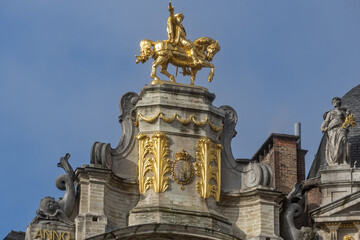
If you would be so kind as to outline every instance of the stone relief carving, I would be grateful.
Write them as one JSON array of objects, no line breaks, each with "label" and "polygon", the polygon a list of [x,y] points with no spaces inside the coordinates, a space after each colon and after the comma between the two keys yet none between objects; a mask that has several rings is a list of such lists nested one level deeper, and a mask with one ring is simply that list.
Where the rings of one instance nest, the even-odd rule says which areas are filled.
[{"label": "stone relief carving", "polygon": [[333,97],[332,102],[334,109],[329,111],[324,114],[324,120],[321,126],[321,130],[325,133],[326,137],[325,158],[328,165],[330,166],[342,164],[349,164],[348,159],[349,155],[349,151],[347,135],[350,127],[356,125],[355,119],[348,109],[340,108],[342,103],[340,97]]},{"label": "stone relief carving", "polygon": [[232,153],[231,144],[232,139],[236,136],[237,133],[235,129],[236,124],[238,119],[236,111],[231,107],[226,105],[221,107],[218,109],[225,111],[225,116],[222,136],[220,137],[220,141],[224,148],[222,152],[222,158],[223,166],[226,170],[237,178],[241,178],[238,184],[238,188],[250,188],[259,185],[268,186],[272,186],[273,172],[271,167],[265,164],[257,163],[246,161],[241,162],[235,159]]},{"label": "stone relief carving", "polygon": [[42,199],[40,203],[40,208],[36,211],[37,215],[31,223],[47,222],[54,221],[67,225],[71,225],[75,224],[69,219],[74,209],[75,205],[75,190],[74,179],[75,175],[73,169],[68,161],[70,154],[68,153],[63,157],[61,157],[60,161],[57,165],[65,170],[66,174],[60,175],[56,180],[56,185],[58,189],[65,191],[64,197],[57,201],[52,197],[46,197]]},{"label": "stone relief carving", "polygon": [[119,102],[119,106],[121,114],[119,117],[119,121],[121,125],[122,129],[122,135],[118,145],[115,149],[112,149],[109,143],[105,143],[95,142],[92,146],[91,151],[90,164],[98,164],[104,167],[111,169],[112,166],[113,156],[117,156],[118,158],[122,158],[126,156],[131,150],[135,143],[136,138],[134,122],[136,118],[134,111],[134,107],[140,98],[135,92],[129,92],[124,94]]},{"label": "stone relief carving", "polygon": [[222,130],[223,124],[217,126],[211,122],[212,121],[208,118],[207,118],[203,120],[197,120],[195,116],[194,115],[190,115],[187,119],[183,119],[178,115],[180,114],[175,113],[170,117],[166,117],[162,112],[158,112],[158,113],[151,117],[147,117],[143,116],[141,113],[138,113],[136,119],[134,123],[135,126],[138,126],[139,122],[139,118],[148,123],[152,123],[153,122],[159,118],[168,123],[170,123],[176,120],[181,123],[181,124],[186,125],[192,122],[197,126],[199,127],[203,127],[207,122],[213,131],[217,132]]}]

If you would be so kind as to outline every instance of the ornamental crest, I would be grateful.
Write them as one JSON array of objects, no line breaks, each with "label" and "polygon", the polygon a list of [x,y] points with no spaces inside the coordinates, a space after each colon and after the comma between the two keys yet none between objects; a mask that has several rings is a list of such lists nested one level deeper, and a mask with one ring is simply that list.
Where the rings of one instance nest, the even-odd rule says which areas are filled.
[{"label": "ornamental crest", "polygon": [[189,160],[189,154],[183,150],[180,150],[182,151],[176,153],[176,159],[173,163],[171,167],[171,171],[174,182],[175,181],[179,184],[181,189],[184,190],[184,185],[188,184],[192,181],[194,173],[194,169],[191,162]]}]

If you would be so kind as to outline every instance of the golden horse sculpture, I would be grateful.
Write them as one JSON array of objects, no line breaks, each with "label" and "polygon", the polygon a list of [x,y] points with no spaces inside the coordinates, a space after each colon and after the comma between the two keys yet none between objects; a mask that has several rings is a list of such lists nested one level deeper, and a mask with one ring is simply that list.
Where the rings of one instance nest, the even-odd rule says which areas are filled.
[{"label": "golden horse sculpture", "polygon": [[208,81],[211,82],[214,76],[214,66],[211,62],[214,56],[220,49],[218,42],[208,37],[200,37],[193,42],[196,53],[201,62],[195,64],[189,50],[183,47],[175,46],[167,40],[154,42],[146,39],[140,42],[140,56],[137,56],[136,64],[140,62],[145,63],[151,56],[154,60],[152,65],[151,78],[158,81],[160,80],[156,74],[159,65],[161,68],[160,72],[168,77],[171,82],[175,82],[175,77],[167,71],[168,65],[170,63],[175,66],[183,68],[183,76],[191,75],[191,85],[194,85],[197,72],[203,68],[210,68],[210,72],[208,77]]}]

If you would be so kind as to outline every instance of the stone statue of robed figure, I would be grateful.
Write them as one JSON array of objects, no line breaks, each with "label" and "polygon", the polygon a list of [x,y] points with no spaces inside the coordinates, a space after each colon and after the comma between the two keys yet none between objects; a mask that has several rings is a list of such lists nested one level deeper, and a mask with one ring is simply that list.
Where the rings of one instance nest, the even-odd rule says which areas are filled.
[{"label": "stone statue of robed figure", "polygon": [[353,116],[348,109],[341,108],[341,98],[337,97],[332,98],[332,102],[334,109],[329,111],[324,114],[324,120],[321,126],[321,130],[326,134],[326,138],[327,140],[325,150],[325,155],[326,161],[329,166],[344,164],[349,164],[348,159],[349,152],[347,135],[351,126],[355,126],[356,122]]}]

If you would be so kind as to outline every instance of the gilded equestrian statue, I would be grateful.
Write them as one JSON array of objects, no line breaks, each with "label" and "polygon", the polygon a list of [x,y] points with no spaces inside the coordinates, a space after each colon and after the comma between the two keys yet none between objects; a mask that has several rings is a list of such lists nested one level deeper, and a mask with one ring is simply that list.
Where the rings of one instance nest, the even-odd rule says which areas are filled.
[{"label": "gilded equestrian statue", "polygon": [[161,81],[156,74],[157,69],[160,65],[161,69],[160,72],[165,75],[170,79],[170,82],[175,82],[175,77],[167,71],[168,65],[170,63],[175,66],[182,68],[184,76],[189,75],[191,76],[191,85],[194,85],[197,72],[203,68],[210,68],[210,72],[208,77],[208,81],[211,82],[214,76],[214,66],[211,62],[214,56],[220,49],[218,42],[208,37],[201,37],[192,42],[186,38],[186,31],[182,24],[184,17],[182,13],[174,14],[174,9],[170,1],[169,6],[169,10],[170,14],[167,25],[168,40],[156,41],[156,42],[146,39],[142,40],[140,43],[140,56],[137,56],[136,64],[140,62],[145,63],[151,56],[154,60],[152,65],[151,78],[157,81]]}]

